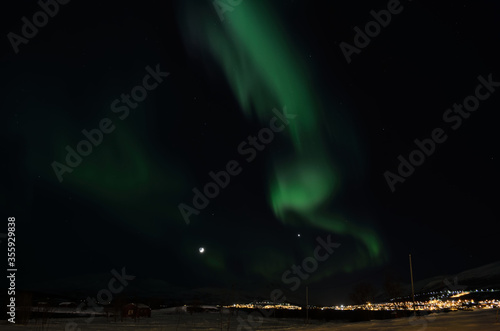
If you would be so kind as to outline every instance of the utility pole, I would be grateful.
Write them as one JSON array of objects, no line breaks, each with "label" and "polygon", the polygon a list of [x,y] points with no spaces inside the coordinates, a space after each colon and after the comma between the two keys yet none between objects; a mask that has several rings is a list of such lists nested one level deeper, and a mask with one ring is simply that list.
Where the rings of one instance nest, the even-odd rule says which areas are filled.
[{"label": "utility pole", "polygon": [[413,276],[412,267],[411,254],[409,254],[410,273],[411,279],[411,287],[412,293],[413,309],[415,312],[415,307],[414,290]]}]

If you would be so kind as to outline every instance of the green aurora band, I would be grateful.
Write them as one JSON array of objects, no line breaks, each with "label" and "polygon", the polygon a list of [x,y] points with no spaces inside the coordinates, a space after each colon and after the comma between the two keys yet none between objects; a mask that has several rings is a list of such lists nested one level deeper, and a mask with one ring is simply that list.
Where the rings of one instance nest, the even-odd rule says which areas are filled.
[{"label": "green aurora band", "polygon": [[[285,142],[280,141],[280,145],[287,144],[287,150],[274,151],[269,172],[269,202],[277,218],[286,225],[291,226],[305,223],[312,227],[325,230],[337,235],[348,236],[361,243],[364,249],[357,249],[355,265],[341,267],[343,271],[349,272],[361,268],[382,263],[386,258],[379,236],[372,230],[327,210],[328,206],[338,193],[342,183],[337,160],[332,155],[332,147],[327,145],[328,129],[324,121],[323,106],[316,96],[311,83],[310,75],[292,47],[285,30],[280,30],[280,21],[263,2],[245,1],[231,10],[224,13],[224,21],[219,24],[213,23],[218,20],[217,12],[209,13],[190,7],[183,18],[187,24],[183,27],[197,43],[203,45],[221,67],[244,113],[251,119],[256,117],[264,126],[272,116],[271,110],[279,105],[286,108],[288,113],[297,115],[290,123],[287,129],[290,134]],[[336,140],[350,139],[344,136]]]}]

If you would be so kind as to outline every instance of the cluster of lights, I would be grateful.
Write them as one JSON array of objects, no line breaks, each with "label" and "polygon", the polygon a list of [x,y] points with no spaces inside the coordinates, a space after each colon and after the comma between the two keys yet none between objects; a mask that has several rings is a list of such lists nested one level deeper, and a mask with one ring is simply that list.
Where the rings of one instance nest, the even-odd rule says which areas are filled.
[{"label": "cluster of lights", "polygon": [[[473,300],[448,300],[444,301],[436,299],[425,301],[415,301],[415,310],[426,311],[453,310],[485,309],[500,308],[500,300],[487,300],[476,302]],[[310,309],[317,309],[326,310],[330,309],[337,310],[348,310],[395,311],[395,303],[373,303],[367,302],[366,304],[358,305],[346,305],[323,307],[309,306]],[[224,308],[251,309],[278,309],[299,310],[303,309],[301,307],[287,303],[256,302],[258,303],[238,304],[234,304],[230,306],[224,306]],[[397,303],[397,310],[413,310],[413,302],[407,301]]]},{"label": "cluster of lights", "polygon": [[[444,310],[460,310],[483,309],[500,308],[500,301],[496,299],[479,301],[477,303],[473,300],[447,300],[443,301],[439,299],[431,299],[427,301],[415,301],[415,310],[435,311]],[[356,305],[323,307],[322,310],[326,309],[343,310],[370,310],[375,311],[380,310],[393,311],[397,309],[402,310],[402,309],[413,310],[413,302],[409,301],[393,303],[375,303],[377,304],[368,303],[360,305]]]},{"label": "cluster of lights", "polygon": [[[387,311],[404,310],[422,310],[429,311],[452,310],[462,310],[485,309],[500,308],[500,300],[496,299],[486,300],[475,302],[474,300],[462,299],[454,300],[460,297],[473,293],[490,292],[499,292],[500,290],[486,289],[465,291],[452,291],[448,290],[416,294],[415,297],[422,296],[426,296],[430,298],[424,301],[420,300],[415,300],[415,308],[413,302],[408,300],[404,301],[377,303],[373,303],[367,302],[366,304],[356,305],[319,307],[310,305],[308,309],[335,310],[366,310],[379,311],[383,310]],[[234,304],[230,306],[223,306],[226,308],[259,309],[278,309],[301,310],[301,307],[287,303],[275,303],[267,301],[261,302],[254,302],[246,304]],[[400,297],[390,300],[392,301],[396,299],[400,300],[408,299],[408,297]]]},{"label": "cluster of lights", "polygon": [[301,307],[287,303],[283,303],[263,302],[251,302],[253,303],[243,304],[234,304],[230,306],[224,306],[224,308],[239,308],[239,309],[243,308],[250,309],[280,309],[297,310],[301,310]]}]

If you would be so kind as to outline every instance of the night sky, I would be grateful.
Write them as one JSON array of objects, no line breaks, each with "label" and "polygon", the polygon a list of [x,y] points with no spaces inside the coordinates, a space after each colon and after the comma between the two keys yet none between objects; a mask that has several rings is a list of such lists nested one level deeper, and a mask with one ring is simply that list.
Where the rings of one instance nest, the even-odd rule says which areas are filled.
[{"label": "night sky", "polygon": [[[2,233],[8,216],[15,216],[19,288],[45,290],[78,279],[77,287],[95,283],[97,277],[123,267],[147,288],[158,292],[182,289],[236,287],[242,292],[268,293],[271,288],[289,289],[281,275],[313,254],[319,238],[341,244],[295,291],[300,298],[308,285],[312,303],[344,303],[351,287],[360,282],[379,282],[388,272],[409,283],[408,253],[412,254],[415,279],[448,274],[498,261],[498,112],[500,101],[499,5],[492,1],[401,1],[398,7],[394,1],[220,1],[217,12],[211,0],[145,1],[71,2],[58,5],[58,12],[22,42],[12,42],[12,33],[22,38],[23,16],[31,22],[41,7],[34,1],[8,2],[1,11],[2,155]],[[179,209],[190,215],[196,189],[202,191],[216,173],[230,169],[234,173],[225,187],[186,220]],[[388,6],[394,11],[389,22],[354,51],[356,27],[362,30],[375,17],[369,12],[387,10]],[[433,151],[412,153],[418,164],[406,179],[398,171],[400,160],[419,148],[414,140],[430,142],[434,134]],[[483,100],[476,105],[471,101],[458,112],[454,107],[479,90]],[[79,157],[66,157],[79,146],[86,155]],[[387,171],[392,173],[393,190],[388,183]]]}]

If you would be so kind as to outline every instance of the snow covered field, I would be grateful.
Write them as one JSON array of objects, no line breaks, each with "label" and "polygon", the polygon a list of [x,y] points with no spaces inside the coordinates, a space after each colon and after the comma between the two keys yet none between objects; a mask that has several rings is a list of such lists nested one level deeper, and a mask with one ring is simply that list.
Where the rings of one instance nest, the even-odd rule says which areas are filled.
[{"label": "snow covered field", "polygon": [[[479,331],[500,330],[500,316],[498,316],[499,322],[496,322],[497,310],[462,311],[436,314],[416,319],[414,317],[353,323],[341,323],[313,321],[308,325],[304,325],[303,321],[288,319],[265,319],[261,326],[253,328],[253,330],[310,330],[315,331],[338,330],[344,331],[371,330],[404,330],[437,331],[448,330],[459,331],[470,330]],[[52,319],[48,328],[42,330],[145,330],[166,331],[176,330],[180,331],[193,330],[228,330],[228,316],[220,315],[216,313],[208,313],[168,315],[160,311],[153,311],[152,318],[145,318],[135,322],[130,320],[122,322],[107,321],[105,317],[97,317],[89,324],[85,324],[85,318],[65,319]],[[34,321],[26,326],[14,325],[1,320],[0,325],[0,330],[41,330],[40,325],[35,325]],[[239,325],[236,316],[231,316],[229,330],[250,330],[243,322]],[[68,322],[73,322],[78,324],[77,328],[70,327],[66,328]]]}]

